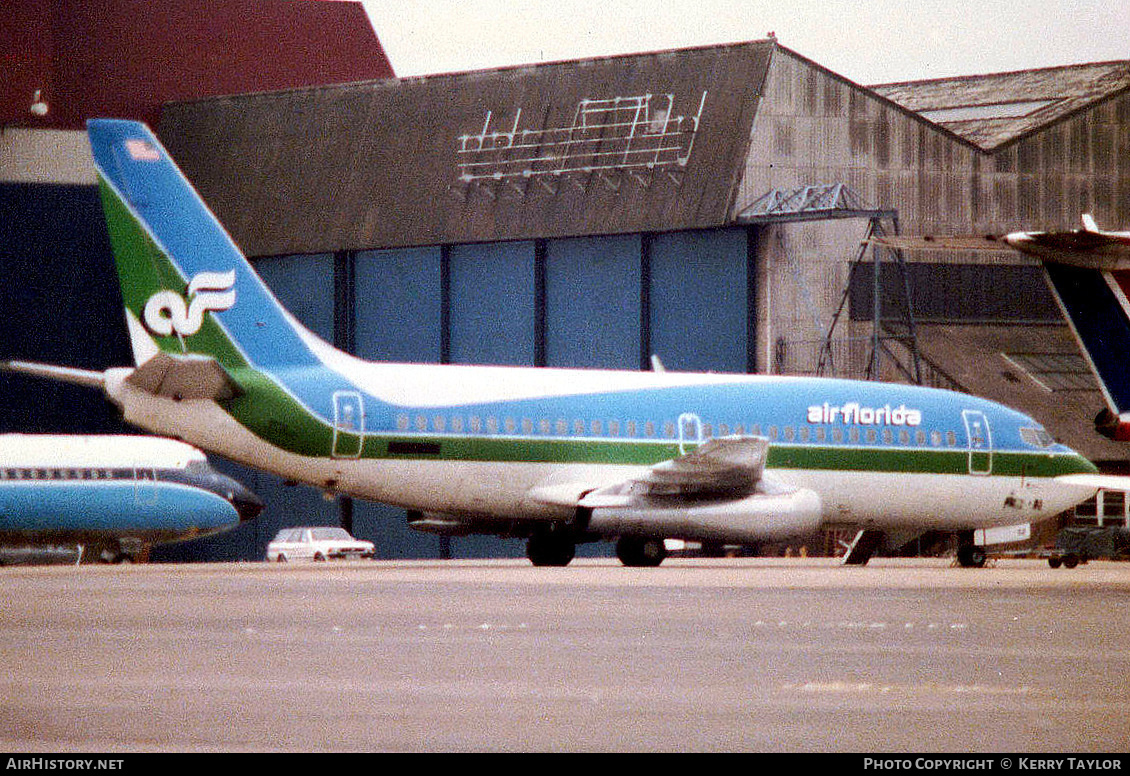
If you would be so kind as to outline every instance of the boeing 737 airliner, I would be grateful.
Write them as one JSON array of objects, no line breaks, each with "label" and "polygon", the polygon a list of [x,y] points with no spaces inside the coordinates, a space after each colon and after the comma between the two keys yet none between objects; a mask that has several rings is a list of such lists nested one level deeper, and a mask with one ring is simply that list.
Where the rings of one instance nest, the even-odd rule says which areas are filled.
[{"label": "boeing 737 airliner", "polygon": [[71,544],[101,551],[107,561],[131,559],[148,544],[204,535],[232,527],[259,514],[264,504],[240,483],[213,470],[202,452],[180,441],[142,436],[89,436],[0,434],[0,546]]},{"label": "boeing 737 airliner", "polygon": [[1053,440],[1033,418],[972,396],[913,386],[795,377],[368,363],[334,349],[310,333],[282,308],[151,132],[136,121],[94,120],[88,127],[137,366],[96,372],[27,364],[8,367],[100,387],[133,424],[323,490],[404,506],[419,529],[451,533],[485,532],[528,537],[528,557],[537,565],[567,565],[578,542],[614,538],[622,563],[639,566],[662,562],[664,537],[746,544],[811,535],[824,525],[843,524],[874,532],[915,533],[930,529],[958,532],[963,565],[983,564],[985,552],[972,544],[974,529],[1048,519],[1096,492],[1092,464]]}]

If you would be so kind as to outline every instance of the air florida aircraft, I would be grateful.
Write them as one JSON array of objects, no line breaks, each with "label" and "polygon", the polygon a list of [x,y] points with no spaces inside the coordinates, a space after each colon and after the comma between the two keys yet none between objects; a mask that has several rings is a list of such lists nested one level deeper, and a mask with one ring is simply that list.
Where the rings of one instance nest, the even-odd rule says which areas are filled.
[{"label": "air florida aircraft", "polygon": [[528,538],[527,554],[535,565],[565,565],[579,542],[613,538],[624,565],[655,565],[664,559],[664,538],[750,544],[811,535],[825,524],[865,527],[859,535],[947,530],[959,533],[961,562],[979,566],[985,553],[973,545],[974,529],[1047,519],[1096,492],[1085,479],[1095,468],[1078,454],[1054,442],[1035,420],[1002,406],[965,395],[905,385],[796,377],[369,363],[336,350],[310,333],[283,309],[147,127],[133,122],[95,119],[88,128],[137,367],[96,372],[25,364],[24,370],[101,387],[129,422],[289,479],[406,508],[415,528],[453,534],[484,532]]},{"label": "air florida aircraft", "polygon": [[147,544],[191,537],[227,529],[260,513],[263,503],[241,484],[211,469],[202,451],[175,440],[140,436],[88,436],[0,434],[0,545],[64,543],[101,548],[105,559],[119,561],[132,557]]},{"label": "air florida aircraft", "polygon": [[1096,429],[1106,437],[1119,441],[1130,441],[1130,373],[1125,354],[1130,352],[1130,232],[1103,231],[1090,214],[1084,214],[1081,229],[1064,231],[1016,232],[998,236],[912,237],[875,238],[874,242],[895,248],[918,249],[954,249],[999,251],[1007,247],[1039,259],[1044,267],[1049,286],[1096,376],[1108,406],[1095,419]]}]

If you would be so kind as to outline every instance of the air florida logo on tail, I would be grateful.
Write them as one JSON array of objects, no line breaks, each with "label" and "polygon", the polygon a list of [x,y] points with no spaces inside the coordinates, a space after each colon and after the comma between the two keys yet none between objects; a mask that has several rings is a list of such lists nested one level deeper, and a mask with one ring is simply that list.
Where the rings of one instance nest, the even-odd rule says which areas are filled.
[{"label": "air florida logo on tail", "polygon": [[203,325],[205,311],[220,312],[231,308],[235,303],[235,269],[225,272],[200,272],[191,279],[184,296],[170,290],[164,290],[153,294],[146,302],[143,313],[143,321],[148,331],[160,336],[190,336],[196,334]]}]

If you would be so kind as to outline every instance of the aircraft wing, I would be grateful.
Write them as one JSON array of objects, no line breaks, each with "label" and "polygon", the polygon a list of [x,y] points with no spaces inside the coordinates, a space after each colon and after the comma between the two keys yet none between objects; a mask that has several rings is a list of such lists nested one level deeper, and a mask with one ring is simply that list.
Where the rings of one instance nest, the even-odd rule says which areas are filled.
[{"label": "aircraft wing", "polygon": [[637,495],[661,496],[672,495],[746,495],[752,491],[762,476],[770,441],[763,437],[734,436],[709,440],[692,451],[673,459],[653,465],[645,475],[635,481]]},{"label": "aircraft wing", "polygon": [[1082,215],[1083,229],[1037,232],[1017,232],[1001,235],[905,236],[883,236],[870,238],[869,243],[897,250],[971,250],[998,251],[1012,249],[1048,262],[1105,270],[1121,270],[1130,268],[1130,232],[1113,232],[1100,229],[1091,215]]},{"label": "aircraft wing", "polygon": [[219,400],[230,399],[240,395],[244,391],[213,357],[193,354],[175,355],[161,351],[139,366],[126,378],[126,382],[142,390],[155,395],[183,399],[206,399]]},{"label": "aircraft wing", "polygon": [[620,505],[646,496],[686,496],[691,498],[708,496],[741,498],[753,492],[761,478],[770,442],[765,437],[735,436],[709,440],[690,452],[643,469],[638,475],[613,484],[587,480],[585,469],[578,470],[577,477],[533,488],[527,496],[535,502],[565,507],[600,507]]},{"label": "aircraft wing", "polygon": [[1130,267],[1130,233],[1124,232],[1095,231],[1084,229],[1055,232],[1045,232],[1015,233],[1006,237],[1008,244],[1019,251],[1048,262],[1109,271],[1124,270]]},{"label": "aircraft wing", "polygon": [[1030,239],[1039,246],[1062,251],[1069,251],[1107,253],[1113,252],[1122,255],[1130,255],[1130,237],[1124,234],[1083,230],[1071,230],[1059,232],[1039,232],[1027,233]]}]

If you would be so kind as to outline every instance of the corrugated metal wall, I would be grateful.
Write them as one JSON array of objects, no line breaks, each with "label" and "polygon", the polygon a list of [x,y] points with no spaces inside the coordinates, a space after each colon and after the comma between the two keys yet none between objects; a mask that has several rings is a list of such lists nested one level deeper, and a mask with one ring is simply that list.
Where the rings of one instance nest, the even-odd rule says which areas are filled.
[{"label": "corrugated metal wall", "polygon": [[[733,211],[736,215],[770,189],[845,182],[871,207],[897,210],[903,234],[997,233],[1022,229],[1075,228],[1081,213],[1091,212],[1114,229],[1130,223],[1130,95],[1122,94],[990,154],[982,149],[780,47],[774,53],[761,102],[752,128],[750,147]],[[812,350],[811,343],[823,338],[820,322],[829,320],[848,281],[846,266],[857,253],[866,222],[847,221],[773,227],[760,249],[759,351],[767,355],[779,350],[782,337],[792,349],[791,368],[806,372],[816,365],[794,354]],[[961,265],[969,271],[953,273],[916,273],[937,282],[976,274],[976,265],[1022,265],[1030,262],[1011,251],[996,253],[917,253],[907,257],[910,262]],[[866,338],[870,323],[861,323],[836,335],[849,338]],[[978,319],[968,303],[954,319]],[[937,296],[960,293],[960,288],[938,287]],[[1047,295],[1038,295],[1031,303],[1046,306]],[[981,283],[996,283],[990,269]],[[993,318],[991,308],[979,318]],[[849,372],[858,374],[858,363]]]},{"label": "corrugated metal wall", "polygon": [[1130,223],[1130,94],[1124,93],[996,151],[990,164],[984,165],[980,178],[980,201],[989,207],[988,226],[1022,225],[1028,230],[1078,228],[1081,213],[1092,213],[1106,228],[1123,228]]}]

